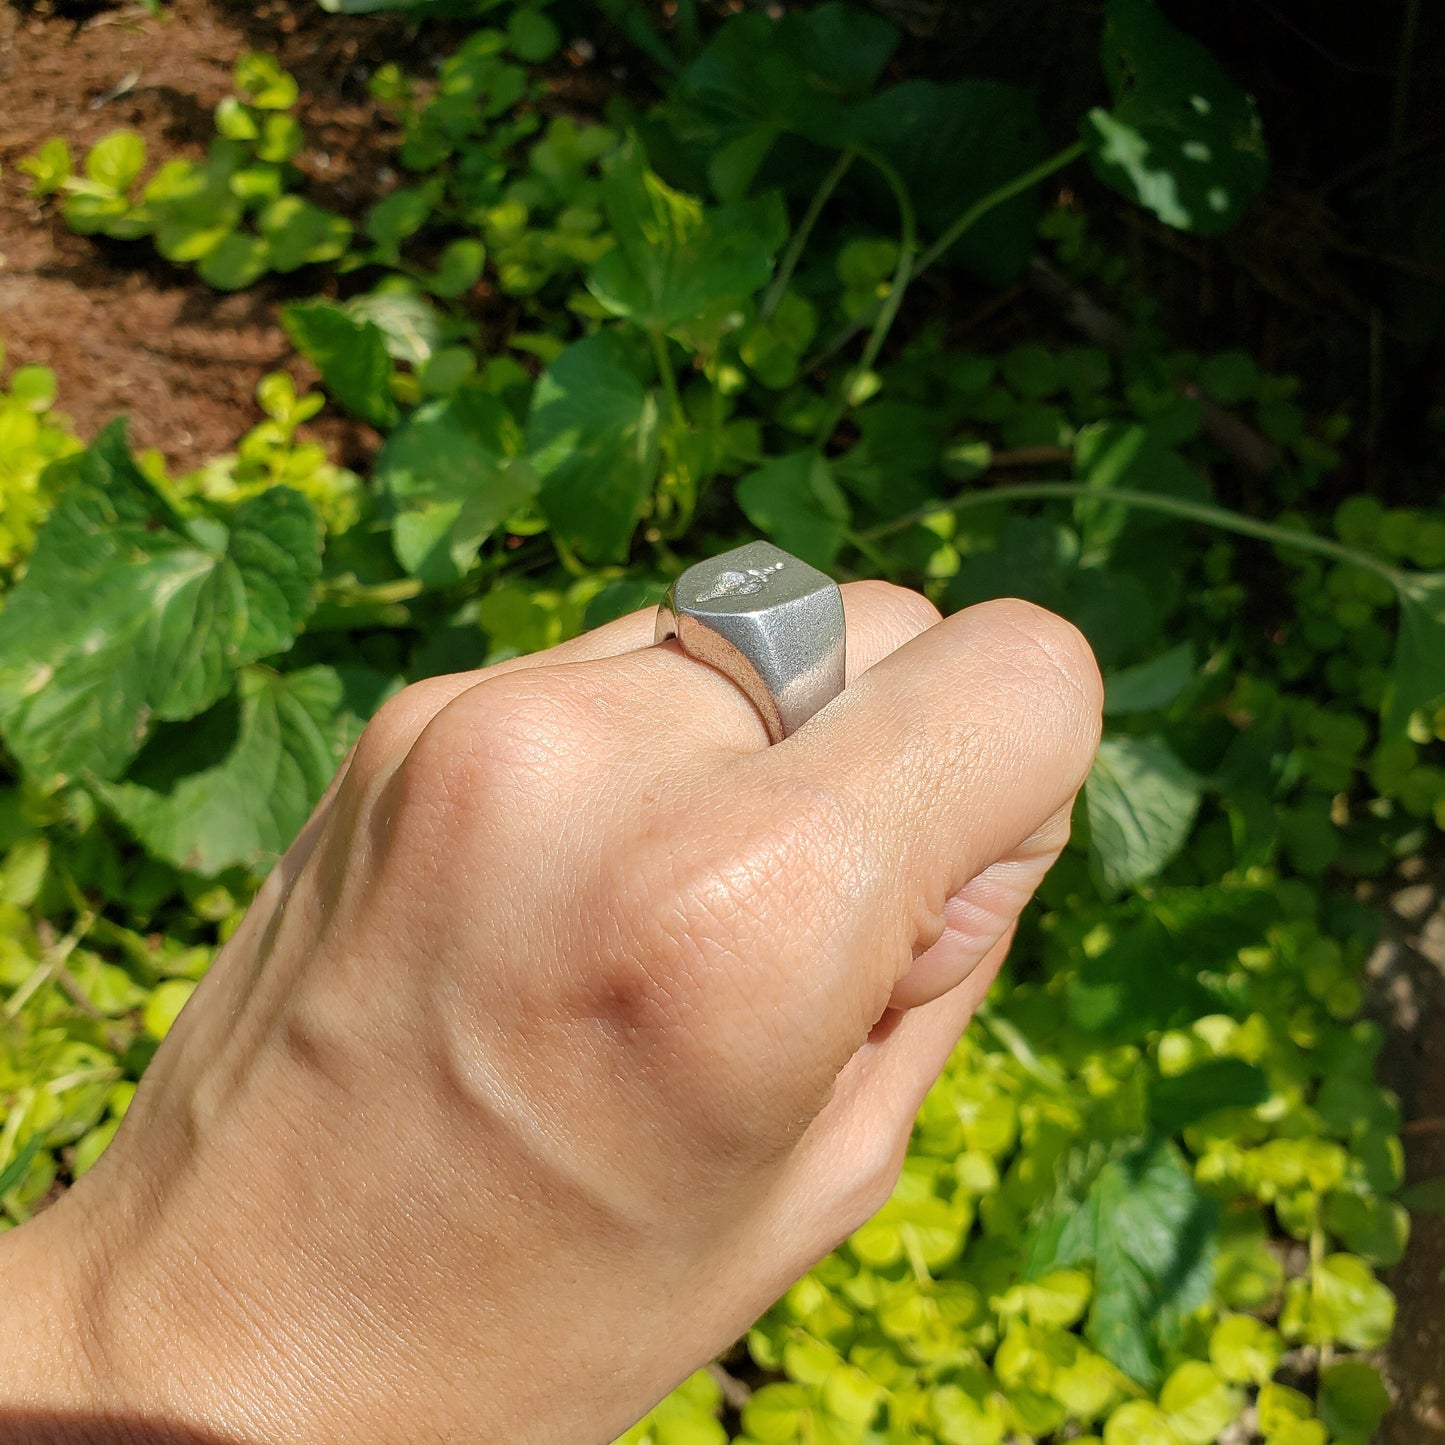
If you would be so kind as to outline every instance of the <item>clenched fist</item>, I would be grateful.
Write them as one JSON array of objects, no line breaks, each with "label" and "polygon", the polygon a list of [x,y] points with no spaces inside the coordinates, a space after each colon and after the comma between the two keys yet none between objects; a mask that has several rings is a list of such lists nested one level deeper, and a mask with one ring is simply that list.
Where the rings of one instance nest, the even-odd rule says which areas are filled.
[{"label": "clenched fist", "polygon": [[913,1115],[998,966],[1018,913],[1059,851],[1099,734],[1100,683],[1086,644],[1067,623],[1022,602],[986,603],[943,621],[923,598],[879,583],[846,586],[850,687],[792,737],[770,748],[761,719],[731,682],[669,645],[651,646],[652,614],[630,616],[544,654],[412,686],[384,706],[162,1045],[109,1152],[56,1206],[0,1242],[0,1433],[6,1441],[482,1442],[601,1445],[737,1336],[786,1286],[883,1203],[900,1168]]}]

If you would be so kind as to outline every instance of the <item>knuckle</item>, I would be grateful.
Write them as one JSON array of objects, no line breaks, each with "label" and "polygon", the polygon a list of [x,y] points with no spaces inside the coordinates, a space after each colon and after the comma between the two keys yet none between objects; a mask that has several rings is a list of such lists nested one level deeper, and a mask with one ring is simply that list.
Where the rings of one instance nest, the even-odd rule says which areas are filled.
[{"label": "knuckle", "polygon": [[867,618],[870,627],[882,627],[901,644],[936,624],[942,618],[938,608],[924,595],[914,590],[876,579],[864,579],[844,587],[845,607],[856,609]]},{"label": "knuckle", "polygon": [[448,680],[437,678],[414,683],[402,689],[387,699],[367,723],[357,744],[354,760],[355,769],[363,776],[387,770],[403,757],[419,733],[455,695],[456,687],[448,684]]},{"label": "knuckle", "polygon": [[486,679],[443,708],[423,727],[407,754],[404,770],[424,786],[436,786],[453,802],[474,804],[478,798],[517,793],[535,799],[575,784],[581,765],[597,735],[585,700],[533,670]]}]

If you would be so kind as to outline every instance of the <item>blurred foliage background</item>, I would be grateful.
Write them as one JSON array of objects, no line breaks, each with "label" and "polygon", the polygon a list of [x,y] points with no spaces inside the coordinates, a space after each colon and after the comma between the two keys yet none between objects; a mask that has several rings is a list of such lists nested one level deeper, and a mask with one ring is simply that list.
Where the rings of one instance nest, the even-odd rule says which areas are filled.
[{"label": "blurred foliage background", "polygon": [[[1398,1061],[1415,1047],[1370,976],[1384,891],[1432,868],[1445,813],[1445,511],[1440,504],[1445,277],[1441,13],[1414,0],[1372,11],[1275,3],[832,3],[766,7],[606,0],[331,1],[251,12],[228,94],[183,145],[153,125],[41,136],[6,166],[30,228],[89,237],[108,272],[191,289],[203,307],[240,292],[283,325],[291,357],[263,378],[233,447],[184,469],[167,462],[164,412],[137,419],[162,446],[131,448],[123,419],[79,435],[65,413],[66,366],[12,354],[0,402],[0,1194],[5,1225],[20,1224],[93,1163],[117,1129],[148,1059],[373,709],[406,681],[528,652],[655,600],[688,562],[762,534],[843,578],[880,575],[925,590],[947,611],[1000,594],[1028,595],[1080,624],[1106,671],[1108,728],[1069,849],[1027,919],[1007,973],[924,1108],[894,1201],[785,1297],[723,1361],[689,1381],[625,1437],[635,1445],[1069,1442],[1307,1445],[1370,1440],[1397,1394],[1401,1428],[1427,1428],[1404,1356],[1389,1354],[1396,1299],[1383,1280],[1445,1188],[1405,1177]],[[385,162],[359,191],[325,185],[311,125],[359,104]],[[110,22],[164,45],[200,23],[191,6],[28,11],[27,35]],[[307,90],[281,58],[328,46],[328,26],[351,48],[335,92]],[[144,71],[99,103],[124,107]]]}]

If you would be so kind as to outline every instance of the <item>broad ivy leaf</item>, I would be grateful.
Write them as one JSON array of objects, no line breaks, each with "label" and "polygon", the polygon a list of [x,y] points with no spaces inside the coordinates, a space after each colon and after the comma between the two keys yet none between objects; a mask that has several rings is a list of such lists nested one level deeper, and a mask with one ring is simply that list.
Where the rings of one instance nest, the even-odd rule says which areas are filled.
[{"label": "broad ivy leaf", "polygon": [[292,841],[343,758],[335,720],[343,700],[343,684],[333,669],[318,666],[287,675],[249,667],[239,675],[237,692],[196,719],[159,728],[123,781],[98,785],[100,799],[152,854],[183,869],[209,876],[233,866],[253,867],[278,857]]},{"label": "broad ivy leaf", "polygon": [[899,42],[897,30],[885,21],[853,5],[827,3],[802,11],[788,11],[776,20],[757,12],[734,15],[719,28],[704,51],[679,74],[667,107],[674,132],[705,154],[714,192],[725,201],[743,197],[780,134],[796,133],[830,148],[846,143],[845,106],[869,92]]},{"label": "broad ivy leaf", "polygon": [[1112,109],[1094,108],[1081,126],[1094,168],[1103,180],[1172,227],[1212,235],[1233,225],[1266,183],[1268,164],[1261,124],[1252,99],[1237,87],[1205,47],[1173,28],[1151,0],[1108,0],[1100,54],[1114,103]]},{"label": "broad ivy leaf", "polygon": [[65,490],[42,533],[27,574],[10,593],[0,621],[0,733],[28,774],[47,788],[58,786],[81,774],[113,780],[140,749],[154,721],[188,719],[229,692],[235,668],[288,648],[314,605],[321,550],[321,528],[307,500],[289,488],[271,488],[237,508],[229,531],[213,523],[202,541],[186,533],[149,488],[125,449],[123,422],[105,430],[82,460],[77,482]]},{"label": "broad ivy leaf", "polygon": [[939,493],[938,467],[949,428],[949,417],[939,409],[904,402],[877,400],[859,409],[853,416],[860,435],[857,443],[832,463],[837,478],[882,518],[891,518],[922,505]]},{"label": "broad ivy leaf", "polygon": [[1119,736],[1103,740],[1085,786],[1085,802],[1093,848],[1108,888],[1129,888],[1157,874],[1173,858],[1187,838],[1200,803],[1202,788],[1198,777],[1158,737],[1138,738]]},{"label": "broad ivy leaf", "polygon": [[848,503],[833,477],[828,461],[816,450],[808,449],[768,461],[737,484],[736,500],[750,521],[780,546],[822,570],[828,568],[835,559],[850,517]]},{"label": "broad ivy leaf", "polygon": [[[856,109],[850,121],[855,142],[881,150],[901,175],[926,235],[937,237],[973,204],[1044,159],[1047,144],[1031,90],[989,80],[971,79],[945,85],[930,81],[908,81],[885,90]],[[992,283],[1001,284],[1016,277],[1032,255],[1040,209],[1038,193],[1029,191],[996,208],[976,222],[947,255]],[[880,181],[872,180],[880,209],[888,213],[896,205]]]},{"label": "broad ivy leaf", "polygon": [[1103,667],[1111,669],[1146,646],[1159,630],[1159,616],[1148,589],[1132,573],[1083,563],[1078,533],[1038,517],[1012,517],[1002,526],[995,549],[967,554],[945,592],[946,610],[953,611],[994,597],[1015,596],[1031,600],[1070,619],[1086,634]]},{"label": "broad ivy leaf", "polygon": [[1239,1059],[1226,1058],[1208,1061],[1181,1074],[1159,1078],[1151,1082],[1149,1093],[1149,1114],[1151,1123],[1159,1133],[1172,1136],[1211,1113],[1222,1108],[1254,1107],[1269,1098],[1268,1079],[1260,1069]]},{"label": "broad ivy leaf", "polygon": [[632,370],[619,344],[608,334],[599,334],[567,347],[538,379],[525,435],[530,460],[541,483],[539,500],[553,530],[592,561],[625,561],[632,533],[652,490],[658,470],[658,408],[654,397]]},{"label": "broad ivy leaf", "polygon": [[1092,1345],[1139,1384],[1153,1388],[1159,1381],[1165,1349],[1185,1316],[1209,1298],[1218,1228],[1218,1207],[1199,1192],[1175,1145],[1156,1138],[1103,1165],[1078,1205],[1064,1203],[1036,1233],[1028,1259],[1028,1277],[1036,1279],[1055,1269],[1089,1263],[1094,1266],[1095,1293],[1084,1333]]},{"label": "broad ivy leaf", "polygon": [[632,140],[611,159],[603,185],[604,204],[617,244],[593,266],[586,281],[595,298],[613,315],[628,318],[647,330],[685,336],[699,345],[714,343],[748,299],[770,281],[773,255],[787,234],[787,217],[776,194],[709,210],[696,198],[672,189],[648,168],[640,147]]},{"label": "broad ivy leaf", "polygon": [[433,587],[456,583],[473,564],[478,547],[511,514],[527,502],[536,491],[536,475],[514,460],[521,447],[521,432],[501,402],[485,394],[471,393],[422,406],[389,436],[376,460],[374,478],[396,507],[391,543],[406,572]]},{"label": "broad ivy leaf", "polygon": [[357,320],[338,307],[325,302],[315,301],[283,306],[282,321],[294,345],[318,367],[327,390],[350,412],[384,431],[394,425],[399,414],[390,390],[391,361],[382,330],[371,320]]},{"label": "broad ivy leaf", "polygon": [[1387,729],[1402,733],[1413,710],[1445,696],[1445,572],[1401,573],[1396,585],[1400,601],[1400,623],[1392,671],[1392,686],[1385,717]]},{"label": "broad ivy leaf", "polygon": [[1128,565],[1141,559],[1157,564],[1149,574],[1151,586],[1170,579],[1177,570],[1175,555],[1177,548],[1195,546],[1176,520],[1107,500],[1109,491],[1117,489],[1159,493],[1196,501],[1211,500],[1207,480],[1153,427],[1105,420],[1082,428],[1075,440],[1074,476],[1099,495],[1078,498],[1073,509],[1085,559],[1094,564]]}]

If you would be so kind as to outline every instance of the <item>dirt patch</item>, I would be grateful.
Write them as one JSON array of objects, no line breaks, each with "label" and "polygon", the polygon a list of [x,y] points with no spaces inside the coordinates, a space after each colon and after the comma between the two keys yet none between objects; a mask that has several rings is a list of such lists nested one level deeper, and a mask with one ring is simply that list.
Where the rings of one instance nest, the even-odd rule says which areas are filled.
[{"label": "dirt patch", "polygon": [[[1445,868],[1416,860],[1404,867],[1402,884],[1383,901],[1384,934],[1371,962],[1372,1009],[1386,1026],[1387,1040],[1381,1063],[1382,1077],[1401,1094],[1408,1120],[1403,1133],[1408,1183],[1445,1177]],[[1389,1275],[1398,1300],[1397,1328],[1390,1345],[1388,1364],[1398,1401],[1380,1434],[1381,1445],[1445,1445],[1445,1311],[1440,1304],[1445,1285],[1445,1216],[1415,1215],[1406,1257]]]},{"label": "dirt patch", "polygon": [[[144,136],[153,158],[203,154],[213,133],[212,110],[231,89],[231,67],[244,50],[264,47],[297,75],[306,99],[299,114],[311,145],[299,159],[311,200],[353,215],[392,184],[390,127],[367,95],[366,80],[378,57],[395,57],[424,69],[446,48],[445,36],[420,37],[393,19],[331,17],[316,7],[234,6],[178,0],[157,17],[136,6],[76,18],[0,9],[0,331],[9,363],[43,363],[57,372],[62,406],[87,438],[118,413],[131,415],[133,444],[160,449],[173,469],[186,469],[227,450],[257,417],[253,391],[262,374],[285,364],[307,379],[276,319],[277,301],[317,290],[319,274],[274,279],[234,296],[216,294],[155,255],[148,242],[122,243],[74,236],[52,210],[30,198],[16,162],[54,134],[65,136],[77,152],[114,129],[131,128]],[[321,435],[344,460],[359,461],[368,449],[365,431],[334,416],[321,424]]]}]

